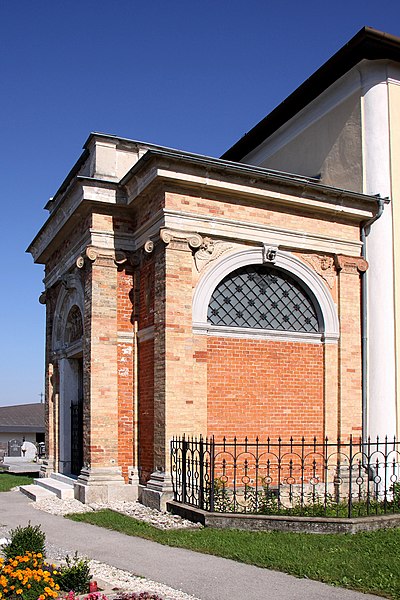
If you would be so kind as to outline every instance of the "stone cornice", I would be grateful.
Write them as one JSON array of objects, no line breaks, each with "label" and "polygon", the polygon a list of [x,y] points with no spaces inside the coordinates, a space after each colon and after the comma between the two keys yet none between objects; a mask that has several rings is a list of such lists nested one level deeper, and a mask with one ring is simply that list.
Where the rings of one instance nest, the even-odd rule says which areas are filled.
[{"label": "stone cornice", "polygon": [[320,214],[329,214],[340,215],[359,222],[371,218],[375,213],[375,206],[350,206],[351,202],[346,202],[347,192],[343,191],[341,199],[336,196],[336,201],[327,195],[326,200],[322,196],[318,199],[307,195],[306,184],[303,191],[298,196],[295,192],[291,194],[246,184],[222,181],[216,177],[203,176],[169,171],[168,169],[154,168],[150,173],[146,172],[145,178],[142,182],[136,181],[137,191],[129,198],[128,203],[134,201],[138,195],[144,191],[147,186],[158,178],[171,183],[192,187],[196,187],[209,190],[210,193],[224,193],[232,197],[256,201],[273,202],[272,207],[289,207],[314,212]]},{"label": "stone cornice", "polygon": [[339,214],[351,220],[360,222],[374,215],[376,211],[376,201],[374,197],[351,191],[336,189],[305,178],[297,176],[279,173],[256,167],[189,155],[179,155],[173,152],[149,151],[131,170],[121,182],[127,188],[127,203],[131,204],[150,185],[156,181],[200,189],[204,195],[206,190],[258,202],[265,201],[272,202],[274,206],[288,206],[317,213]]},{"label": "stone cornice", "polygon": [[36,262],[46,262],[52,244],[68,222],[73,223],[73,218],[81,217],[78,212],[84,203],[93,203],[123,209],[126,203],[130,203],[150,185],[157,181],[161,184],[193,188],[205,193],[218,193],[252,202],[268,203],[271,209],[284,207],[289,210],[310,211],[324,219],[326,215],[344,218],[351,222],[359,223],[373,217],[376,212],[376,199],[365,195],[327,187],[293,176],[278,174],[263,169],[227,164],[223,161],[201,157],[180,156],[176,153],[150,151],[151,157],[145,161],[143,157],[132,170],[131,178],[124,182],[125,187],[116,182],[79,176],[74,179],[31,244],[28,249]]},{"label": "stone cornice", "polygon": [[35,262],[45,263],[50,252],[49,248],[56,237],[71,219],[80,217],[79,212],[83,204],[92,203],[97,203],[111,205],[116,205],[118,200],[117,185],[111,182],[80,177],[75,179],[65,194],[52,211],[46,222],[44,224],[29,246],[27,252],[31,253]]},{"label": "stone cornice", "polygon": [[[187,212],[164,209],[164,226],[173,229],[178,228],[185,231],[200,231],[204,236],[234,241],[267,243],[272,246],[278,245],[282,248],[291,248],[302,249],[317,252],[334,253],[359,256],[362,244],[359,240],[351,240],[306,232],[302,230],[292,230],[264,225],[255,224],[251,222],[220,217],[214,215],[210,216]],[[146,236],[144,231],[141,236]]]}]

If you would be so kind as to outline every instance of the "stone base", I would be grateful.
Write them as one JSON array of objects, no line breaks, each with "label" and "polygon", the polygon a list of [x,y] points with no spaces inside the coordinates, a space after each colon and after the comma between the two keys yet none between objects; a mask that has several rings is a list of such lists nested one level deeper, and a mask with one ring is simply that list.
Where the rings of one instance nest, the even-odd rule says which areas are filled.
[{"label": "stone base", "polygon": [[53,466],[52,461],[47,460],[43,460],[41,465],[40,466],[39,478],[45,478],[50,477],[51,474],[55,471]]},{"label": "stone base", "polygon": [[139,501],[144,505],[160,511],[167,511],[167,503],[173,499],[173,492],[171,476],[165,472],[155,471],[151,476],[146,486],[139,485]]},{"label": "stone base", "polygon": [[138,485],[132,484],[126,484],[121,474],[121,470],[117,467],[103,468],[97,468],[83,468],[74,487],[74,495],[76,499],[85,504],[96,503],[106,503],[112,501],[136,501],[138,497]]}]

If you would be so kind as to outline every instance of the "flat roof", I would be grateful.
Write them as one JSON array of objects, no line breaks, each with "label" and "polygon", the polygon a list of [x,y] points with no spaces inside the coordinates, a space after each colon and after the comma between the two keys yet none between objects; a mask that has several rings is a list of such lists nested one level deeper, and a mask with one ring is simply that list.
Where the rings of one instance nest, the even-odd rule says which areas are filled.
[{"label": "flat roof", "polygon": [[370,27],[365,26],[347,43],[280,104],[222,155],[221,158],[226,160],[239,161],[258,146],[266,139],[316,98],[349,70],[363,60],[380,60],[385,59],[400,62],[400,38]]}]

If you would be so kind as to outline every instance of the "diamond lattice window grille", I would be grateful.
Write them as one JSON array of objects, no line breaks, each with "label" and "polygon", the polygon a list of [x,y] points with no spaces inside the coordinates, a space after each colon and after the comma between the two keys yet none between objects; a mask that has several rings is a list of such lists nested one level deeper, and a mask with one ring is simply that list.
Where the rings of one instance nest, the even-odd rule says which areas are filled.
[{"label": "diamond lattice window grille", "polygon": [[284,271],[262,265],[250,265],[241,268],[231,273],[222,280],[213,292],[208,309],[208,322],[216,326],[238,327],[300,332],[315,333],[319,331],[318,317],[314,306],[310,298],[300,284]]}]

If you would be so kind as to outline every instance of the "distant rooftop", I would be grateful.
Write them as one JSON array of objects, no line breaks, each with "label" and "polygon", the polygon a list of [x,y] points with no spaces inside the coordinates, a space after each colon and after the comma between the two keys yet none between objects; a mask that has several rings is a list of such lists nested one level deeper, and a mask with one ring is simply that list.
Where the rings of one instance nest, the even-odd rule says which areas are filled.
[{"label": "distant rooftop", "polygon": [[41,433],[45,431],[44,420],[44,404],[36,403],[26,404],[0,407],[0,432],[36,432]]}]

